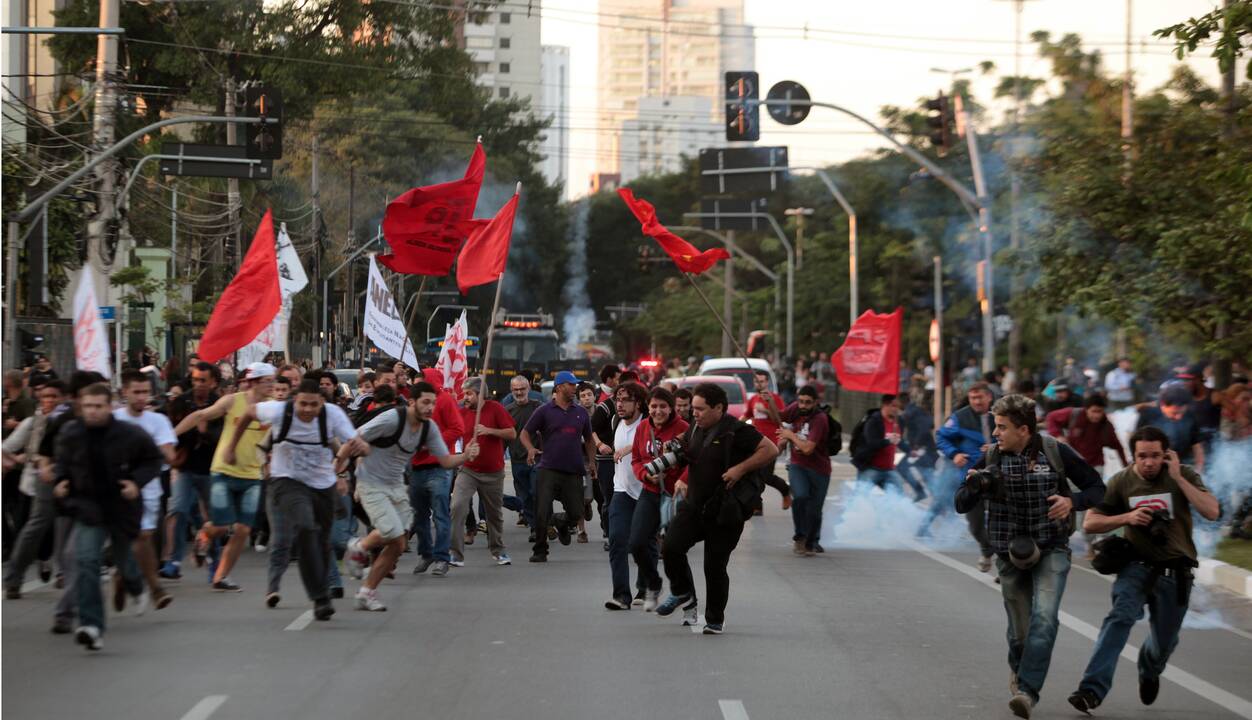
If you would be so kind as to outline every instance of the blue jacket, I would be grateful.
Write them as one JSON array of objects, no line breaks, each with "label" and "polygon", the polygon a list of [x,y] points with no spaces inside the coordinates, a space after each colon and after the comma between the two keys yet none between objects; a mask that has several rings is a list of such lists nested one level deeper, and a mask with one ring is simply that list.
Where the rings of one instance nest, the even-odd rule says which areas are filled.
[{"label": "blue jacket", "polygon": [[970,406],[966,406],[953,413],[936,433],[936,444],[940,452],[950,460],[958,454],[968,455],[969,463],[966,467],[972,467],[983,458],[982,446],[988,442],[984,437],[979,417],[975,414]]}]

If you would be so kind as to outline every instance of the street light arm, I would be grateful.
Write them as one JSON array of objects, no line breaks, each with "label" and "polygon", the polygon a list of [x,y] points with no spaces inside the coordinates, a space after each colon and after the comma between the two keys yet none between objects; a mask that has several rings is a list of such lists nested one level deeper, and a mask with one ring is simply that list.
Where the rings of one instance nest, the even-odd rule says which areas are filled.
[{"label": "street light arm", "polygon": [[[734,247],[734,253],[746,260],[770,280],[775,282],[778,278],[778,274],[771,270],[755,257],[744,252],[737,247]],[[699,232],[715,238],[725,245],[731,247],[729,241],[722,235],[715,231],[695,226],[680,226],[669,227],[670,231],[691,232]]]}]

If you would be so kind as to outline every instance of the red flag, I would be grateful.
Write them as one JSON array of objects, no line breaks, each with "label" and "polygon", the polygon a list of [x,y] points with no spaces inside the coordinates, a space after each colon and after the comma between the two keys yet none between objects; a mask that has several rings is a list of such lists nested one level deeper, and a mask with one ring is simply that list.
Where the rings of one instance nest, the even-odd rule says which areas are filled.
[{"label": "red flag", "polygon": [[457,283],[463,296],[469,288],[495,281],[503,274],[508,254],[519,196],[515,194],[493,218],[474,229],[460,253],[457,263]]},{"label": "red flag", "polygon": [[462,179],[436,185],[414,188],[404,193],[388,204],[383,221],[383,234],[393,254],[377,256],[378,262],[398,273],[440,276],[448,274],[458,251],[468,235],[463,223],[472,218],[485,170],[485,154],[480,142],[476,147]]},{"label": "red flag", "polygon": [[896,395],[899,390],[899,366],[902,331],[902,308],[897,308],[892,314],[878,314],[868,309],[857,319],[847,334],[844,344],[832,355],[831,362],[842,385],[849,390],[873,393]]},{"label": "red flag", "polygon": [[271,323],[281,308],[281,300],[275,238],[271,211],[266,211],[237,274],[226,288],[214,308],[199,345],[198,354],[205,362],[214,362],[248,344]]},{"label": "red flag", "polygon": [[724,248],[717,248],[701,252],[688,242],[667,230],[657,219],[653,206],[645,200],[636,199],[629,188],[619,188],[618,193],[642,225],[642,233],[655,239],[672,259],[681,271],[694,274],[700,274],[710,269],[718,260],[731,258],[729,254]]}]

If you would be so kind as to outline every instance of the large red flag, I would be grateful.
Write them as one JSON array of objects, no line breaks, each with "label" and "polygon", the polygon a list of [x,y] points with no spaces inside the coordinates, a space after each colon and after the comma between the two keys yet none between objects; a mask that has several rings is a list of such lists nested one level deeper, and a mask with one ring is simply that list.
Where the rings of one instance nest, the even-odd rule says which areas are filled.
[{"label": "large red flag", "polygon": [[465,294],[469,288],[495,281],[503,274],[508,254],[519,197],[516,193],[493,218],[474,229],[460,253],[457,263],[457,283],[461,293]]},{"label": "large red flag", "polygon": [[902,308],[897,308],[892,314],[878,314],[869,309],[856,320],[847,334],[844,344],[832,355],[831,362],[842,385],[849,390],[873,393],[896,395],[899,390],[899,367],[902,331]]},{"label": "large red flag", "polygon": [[198,354],[205,362],[214,362],[250,343],[271,323],[282,307],[275,239],[271,210],[266,211],[237,274],[224,291],[214,308],[199,345]]},{"label": "large red flag", "polygon": [[718,260],[731,258],[729,254],[724,248],[716,248],[701,252],[691,244],[671,232],[658,222],[653,206],[645,200],[635,198],[632,191],[627,188],[619,188],[618,193],[642,225],[642,233],[655,239],[672,259],[681,271],[693,274],[703,273],[715,265]]},{"label": "large red flag", "polygon": [[436,185],[414,188],[404,193],[388,204],[383,221],[383,234],[393,254],[377,256],[378,262],[398,273],[440,276],[448,274],[458,251],[468,235],[464,223],[472,218],[485,170],[485,154],[480,143],[476,147],[462,179]]}]

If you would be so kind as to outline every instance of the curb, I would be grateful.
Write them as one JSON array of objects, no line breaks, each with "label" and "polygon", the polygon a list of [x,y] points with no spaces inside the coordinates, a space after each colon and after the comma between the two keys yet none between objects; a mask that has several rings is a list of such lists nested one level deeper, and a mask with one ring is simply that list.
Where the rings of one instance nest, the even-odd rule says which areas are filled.
[{"label": "curb", "polygon": [[1245,597],[1252,598],[1252,572],[1227,563],[1211,559],[1201,559],[1195,577],[1197,581],[1204,584],[1217,586]]}]

